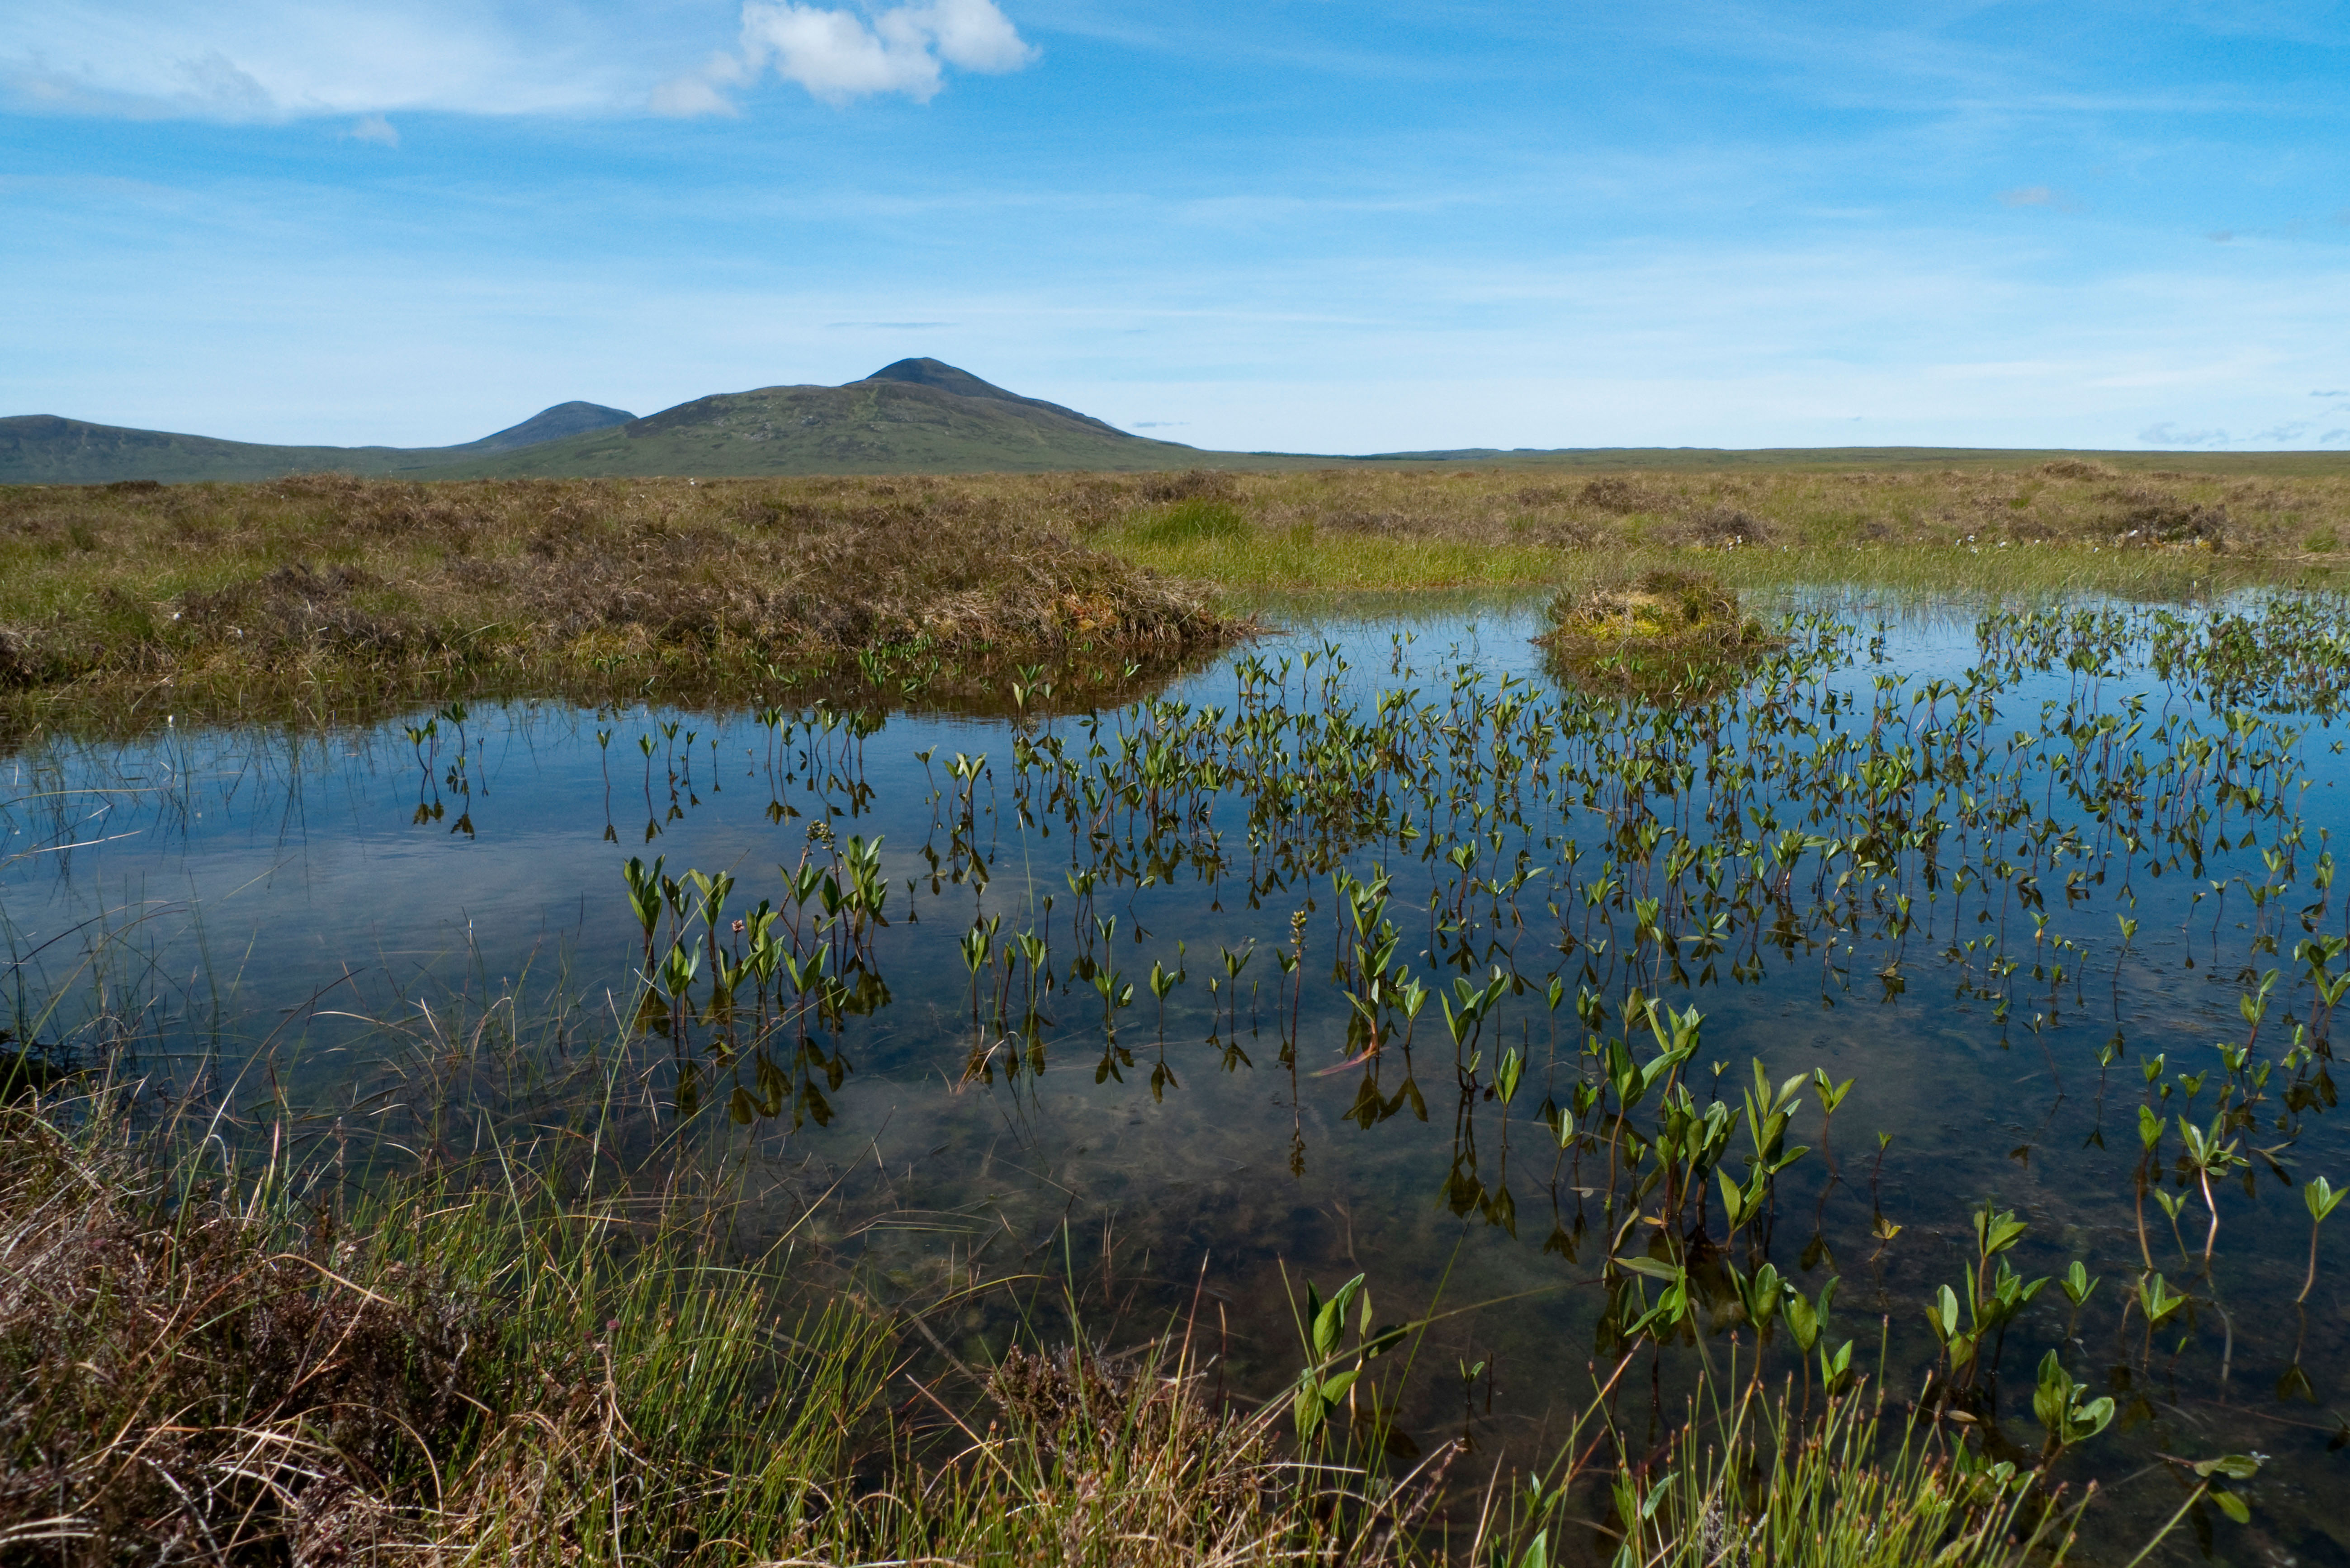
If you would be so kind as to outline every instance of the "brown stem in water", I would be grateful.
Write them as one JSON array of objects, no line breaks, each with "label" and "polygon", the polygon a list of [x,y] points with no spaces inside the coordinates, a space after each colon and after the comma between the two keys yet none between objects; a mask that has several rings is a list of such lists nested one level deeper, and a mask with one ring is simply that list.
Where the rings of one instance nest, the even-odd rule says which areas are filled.
[{"label": "brown stem in water", "polygon": [[2210,1184],[2210,1173],[2207,1168],[2199,1172],[2199,1179],[2210,1218],[2203,1260],[2204,1272],[2209,1276],[2212,1252],[2220,1222]]}]

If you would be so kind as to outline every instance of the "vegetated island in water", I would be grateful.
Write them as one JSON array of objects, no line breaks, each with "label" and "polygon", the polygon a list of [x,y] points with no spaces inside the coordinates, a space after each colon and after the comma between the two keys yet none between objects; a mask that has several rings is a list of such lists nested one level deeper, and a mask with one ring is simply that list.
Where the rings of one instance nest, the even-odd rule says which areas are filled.
[{"label": "vegetated island in water", "polygon": [[325,473],[259,483],[0,487],[0,722],[19,732],[46,723],[153,724],[166,714],[325,712],[471,691],[543,691],[591,698],[774,694],[829,680],[881,700],[1002,703],[1019,670],[1045,670],[1062,705],[1108,697],[1245,635],[1248,608],[1278,593],[1499,586],[1581,592],[1601,579],[1663,569],[1699,569],[1733,587],[1841,581],[1908,588],[2173,596],[2258,581],[2328,582],[2350,537],[2350,472],[2127,471],[2106,462],[2063,457],[2007,466],[1847,468],[1821,464],[1562,474],[1532,467],[1369,464],[1284,472],[1228,472],[417,482]]}]

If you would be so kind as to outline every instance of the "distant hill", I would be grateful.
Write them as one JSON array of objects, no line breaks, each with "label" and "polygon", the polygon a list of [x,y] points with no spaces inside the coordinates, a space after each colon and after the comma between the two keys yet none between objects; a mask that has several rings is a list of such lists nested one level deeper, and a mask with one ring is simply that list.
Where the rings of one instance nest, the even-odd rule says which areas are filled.
[{"label": "distant hill", "polygon": [[631,421],[637,417],[627,410],[576,400],[553,406],[524,421],[463,446],[435,449],[411,449],[409,456],[453,456],[459,453],[490,453],[516,450]]},{"label": "distant hill", "polygon": [[255,480],[304,472],[337,471],[416,478],[785,475],[837,472],[1168,469],[1234,457],[1136,436],[1075,410],[1009,391],[936,359],[909,358],[841,387],[779,386],[702,398],[646,418],[586,402],[559,404],[514,427],[463,445],[425,449],[270,446],[93,424],[46,415],[0,420],[0,483],[89,483],[132,480]]},{"label": "distant hill", "polygon": [[514,426],[463,445],[431,448],[279,446],[104,425],[44,414],[0,419],[0,483],[99,483],[137,479],[252,481],[308,472],[338,471],[374,475],[405,473],[523,450],[632,421],[632,413],[582,401],[557,404]]},{"label": "distant hill", "polygon": [[1075,410],[1005,390],[935,359],[906,359],[842,387],[780,386],[705,397],[632,422],[514,452],[455,462],[438,471],[440,477],[654,475],[719,477],[827,473],[1164,470],[1187,467],[1226,455],[1136,436]]},{"label": "distant hill", "polygon": [[1289,471],[1356,465],[1499,466],[1598,471],[1814,467],[1825,470],[2000,467],[2090,457],[2120,470],[2335,473],[2350,471],[2350,453],[2078,452],[1905,447],[1745,450],[1669,448],[1449,449],[1351,456],[1218,452],[1139,437],[1066,407],[1014,393],[933,358],[903,358],[845,386],[776,386],[704,397],[640,420],[622,410],[574,400],[467,444],[433,448],[271,446],[96,424],[46,415],[0,419],[0,484],[265,479],[297,472],[332,471],[424,479],[633,476],[725,477],[847,473],[1025,472],[1142,472],[1195,468]]}]

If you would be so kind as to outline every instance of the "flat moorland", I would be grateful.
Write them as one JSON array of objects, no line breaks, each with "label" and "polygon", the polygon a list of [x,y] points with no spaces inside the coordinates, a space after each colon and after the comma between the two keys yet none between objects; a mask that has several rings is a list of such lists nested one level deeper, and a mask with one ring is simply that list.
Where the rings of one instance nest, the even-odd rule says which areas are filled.
[{"label": "flat moorland", "polygon": [[2350,476],[2303,470],[2190,472],[2055,458],[2007,468],[1765,466],[1560,473],[1532,467],[1379,464],[1307,472],[417,483],[325,474],[261,483],[0,488],[0,698],[13,728],[102,709],[120,718],[497,687],[612,693],[767,691],[814,671],[845,672],[892,695],[924,684],[984,686],[1024,660],[1117,677],[1229,642],[1250,600],[1281,592],[1555,585],[1693,563],[1733,586],[1842,581],[1923,590],[2177,595],[2258,581],[2326,579],[2350,539]]},{"label": "flat moorland", "polygon": [[1275,474],[1203,473],[1092,483],[1124,493],[1130,504],[1089,539],[1138,562],[1232,589],[1306,590],[1568,584],[1588,576],[1684,566],[1701,555],[1706,570],[1737,585],[1842,581],[1896,587],[2006,592],[2093,590],[2164,595],[2286,576],[2331,574],[2350,538],[2350,475],[2124,470],[2097,461],[2058,459],[2006,467],[1655,469],[1565,476],[1538,469],[1419,467]]}]

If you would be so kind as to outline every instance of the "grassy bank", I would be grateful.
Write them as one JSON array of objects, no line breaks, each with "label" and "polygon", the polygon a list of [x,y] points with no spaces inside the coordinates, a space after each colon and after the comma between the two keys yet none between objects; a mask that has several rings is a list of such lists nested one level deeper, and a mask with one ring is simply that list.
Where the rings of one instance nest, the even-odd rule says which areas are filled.
[{"label": "grassy bank", "polygon": [[769,691],[806,676],[841,675],[895,695],[910,685],[983,680],[1029,659],[1118,676],[1131,664],[1175,659],[1227,642],[1233,628],[1209,610],[1201,592],[1076,541],[1071,519],[983,486],[905,483],[499,483],[421,485],[325,475],[262,484],[0,490],[0,688],[18,724],[95,706],[148,714],[265,711],[293,702],[319,711],[387,692],[425,696],[491,686],[614,694]]},{"label": "grassy bank", "polygon": [[2100,462],[2062,460],[2010,468],[1659,470],[1565,478],[1537,470],[1419,468],[1291,474],[1194,473],[1133,484],[1129,508],[1089,538],[1139,563],[1230,589],[1280,591],[1463,586],[1535,587],[1704,562],[1705,569],[1740,587],[1845,582],[1928,591],[2044,592],[2085,589],[2166,597],[2220,586],[2313,575],[2324,580],[2350,559],[2350,478],[2323,474],[2123,471]]},{"label": "grassy bank", "polygon": [[987,693],[1024,662],[1052,667],[1066,697],[1225,645],[1239,628],[1226,611],[1275,593],[1570,585],[1600,575],[1701,565],[1734,587],[1844,581],[1923,591],[2051,592],[2079,589],[2165,597],[2262,580],[2325,581],[2350,558],[2350,476],[2121,469],[2071,458],[2011,469],[1844,471],[1814,467],[1560,474],[1532,469],[1386,465],[1305,472],[733,481],[509,481],[434,484],[321,475],[265,483],[0,489],[0,721],[18,729],[105,711],[118,722],[159,722],[163,714],[345,711],[367,701],[497,690],[742,700],[810,679],[845,680],[884,700]]},{"label": "grassy bank", "polygon": [[1955,1568],[2060,1561],[2080,1525],[2082,1501],[1927,1423],[1892,1430],[1884,1399],[1838,1373],[1836,1387],[1772,1392],[1732,1362],[1659,1445],[1632,1351],[1596,1370],[1592,1401],[1536,1472],[1477,1474],[1457,1444],[1393,1459],[1377,1420],[1395,1393],[1367,1330],[1348,1348],[1353,1285],[1304,1309],[1298,1390],[1225,1391],[1196,1324],[1181,1320],[1115,1351],[1086,1323],[1039,1316],[976,1366],[954,1359],[919,1322],[781,1247],[751,1256],[732,1245],[723,1197],[671,1173],[656,1185],[615,1179],[587,1138],[493,1146],[468,1159],[358,1183],[338,1159],[288,1158],[280,1127],[242,1164],[221,1137],[131,1132],[95,1102],[0,1106],[0,1557],[28,1564],[173,1563],[937,1564],[1555,1563],[1711,1564],[1730,1560],[1877,1568],[1928,1561]]}]

